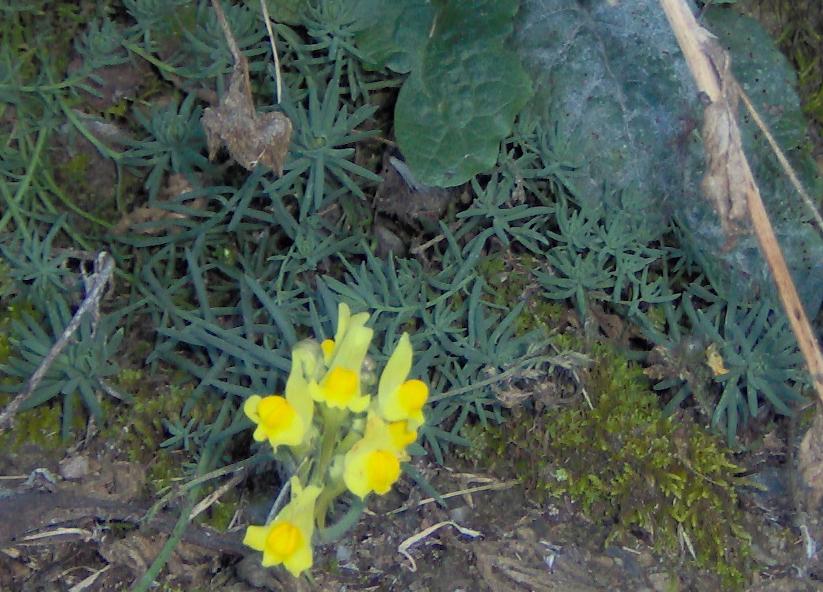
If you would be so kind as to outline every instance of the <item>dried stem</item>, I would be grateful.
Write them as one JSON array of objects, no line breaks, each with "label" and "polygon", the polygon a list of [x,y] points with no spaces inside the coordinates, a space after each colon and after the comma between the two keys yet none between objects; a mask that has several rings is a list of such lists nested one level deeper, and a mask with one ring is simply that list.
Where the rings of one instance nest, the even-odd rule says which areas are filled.
[{"label": "dried stem", "polygon": [[[801,303],[759,192],[744,154],[742,168],[736,172],[745,178],[746,192],[745,197],[751,223],[778,290],[781,301],[804,358],[820,403],[823,404],[823,357],[804,309]],[[707,95],[713,104],[721,105],[728,100],[729,92],[739,92],[739,86],[727,69],[728,59],[724,65],[717,62],[722,51],[708,32],[698,25],[685,0],[659,0],[680,45],[699,90]],[[737,126],[736,119],[732,119],[731,125]]]},{"label": "dried stem", "polygon": [[97,255],[96,266],[96,273],[92,276],[89,288],[85,298],[64,330],[42,361],[27,383],[26,387],[10,402],[0,415],[0,431],[13,427],[14,418],[20,406],[37,388],[51,366],[60,354],[79,327],[83,317],[87,312],[97,316],[101,298],[114,270],[114,259],[106,252],[102,252]]}]

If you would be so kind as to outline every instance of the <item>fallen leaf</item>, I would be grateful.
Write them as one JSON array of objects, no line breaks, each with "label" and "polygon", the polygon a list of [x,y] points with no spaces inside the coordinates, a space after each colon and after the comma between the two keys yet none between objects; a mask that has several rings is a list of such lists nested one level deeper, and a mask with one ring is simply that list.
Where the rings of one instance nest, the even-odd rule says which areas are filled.
[{"label": "fallen leaf", "polygon": [[220,101],[218,106],[205,109],[201,121],[206,134],[210,160],[214,158],[223,144],[233,159],[248,170],[252,170],[259,164],[264,164],[281,176],[292,133],[292,125],[288,117],[280,112],[257,113],[254,106],[249,80],[247,60],[241,55],[232,72],[228,91]]},{"label": "fallen leaf", "polygon": [[[154,207],[147,206],[137,208],[121,218],[112,230],[113,234],[120,235],[130,232],[148,235],[161,235],[168,231],[168,225],[151,225],[152,222],[160,222],[164,220],[185,219],[189,217],[185,214],[165,209],[161,207]],[[166,186],[160,194],[157,201],[167,201],[193,190],[192,186],[181,173],[169,176]],[[189,207],[197,209],[204,209],[207,200],[203,197],[199,197],[184,201]],[[171,232],[176,232],[181,229],[173,226]]]},{"label": "fallen leaf", "polygon": [[712,371],[715,377],[727,374],[729,371],[725,366],[724,360],[716,344],[712,343],[705,349],[706,360],[706,364]]}]

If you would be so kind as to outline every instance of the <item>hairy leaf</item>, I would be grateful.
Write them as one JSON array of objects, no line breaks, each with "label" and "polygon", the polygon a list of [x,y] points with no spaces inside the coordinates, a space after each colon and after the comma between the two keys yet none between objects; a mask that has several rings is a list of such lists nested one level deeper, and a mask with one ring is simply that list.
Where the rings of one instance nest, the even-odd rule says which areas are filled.
[{"label": "hairy leaf", "polygon": [[[733,248],[722,249],[726,240],[716,215],[700,192],[698,184],[703,174],[704,155],[697,132],[703,114],[696,89],[668,23],[656,0],[625,2],[562,0],[524,0],[517,20],[515,41],[527,68],[538,83],[537,94],[529,109],[557,131],[553,153],[557,159],[575,164],[578,173],[567,186],[575,199],[585,201],[620,200],[625,208],[643,212],[651,226],[678,214],[695,240],[691,246],[700,258],[718,259],[727,281],[748,284],[751,295],[772,285],[753,236],[742,237]],[[733,69],[763,111],[780,112],[777,136],[786,149],[798,148],[800,114],[787,65],[758,24],[735,15],[716,19],[722,40],[733,49]],[[820,307],[823,243],[803,221],[794,196],[771,161],[767,148],[755,147],[763,141],[748,129],[743,142],[769,210],[779,216],[777,230],[812,315]]]}]

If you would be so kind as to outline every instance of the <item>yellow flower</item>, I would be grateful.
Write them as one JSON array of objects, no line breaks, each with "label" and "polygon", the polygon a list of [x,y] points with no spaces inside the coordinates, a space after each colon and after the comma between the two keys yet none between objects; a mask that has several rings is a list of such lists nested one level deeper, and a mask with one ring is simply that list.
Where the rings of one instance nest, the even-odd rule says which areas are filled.
[{"label": "yellow flower", "polygon": [[401,337],[394,351],[390,357],[381,375],[378,387],[378,411],[384,419],[391,422],[409,420],[417,427],[424,423],[423,409],[429,394],[428,387],[424,382],[415,379],[407,380],[412,364],[412,350],[408,334],[404,333]]},{"label": "yellow flower", "polygon": [[321,347],[328,369],[319,382],[315,381],[310,382],[309,389],[314,400],[321,401],[334,408],[346,408],[354,412],[362,412],[367,408],[370,398],[362,393],[361,370],[373,333],[365,324],[368,319],[368,314],[362,313],[352,316],[347,305],[341,303],[339,309],[338,326],[334,341],[327,340],[322,343]]},{"label": "yellow flower", "polygon": [[298,345],[293,349],[291,371],[286,383],[285,396],[273,395],[263,397],[256,395],[249,397],[244,404],[244,412],[257,426],[253,435],[255,442],[268,440],[275,451],[279,445],[296,446],[302,444],[312,423],[313,411],[313,403],[309,390],[309,383],[306,377],[306,372],[314,372],[316,361],[310,348],[303,348]]},{"label": "yellow flower", "polygon": [[400,462],[409,459],[404,450],[405,446],[414,439],[409,440],[409,432],[405,425],[388,424],[376,415],[370,414],[368,418],[365,433],[362,439],[355,443],[344,458],[343,476],[347,489],[362,499],[372,491],[380,495],[387,493],[400,476]]},{"label": "yellow flower", "polygon": [[341,343],[343,338],[350,328],[355,328],[364,326],[369,317],[369,313],[359,313],[352,316],[349,306],[344,303],[339,303],[338,308],[338,318],[337,327],[334,339],[326,339],[320,344],[326,365],[330,365],[332,359],[336,351],[336,345]]},{"label": "yellow flower", "polygon": [[322,489],[316,486],[302,487],[297,477],[292,477],[291,482],[291,500],[280,512],[270,524],[263,526],[248,526],[243,543],[253,549],[263,552],[262,565],[266,567],[278,565],[282,563],[293,576],[299,576],[302,572],[311,567],[313,563],[311,541],[314,529],[314,509],[316,500]]},{"label": "yellow flower", "polygon": [[417,431],[410,427],[409,422],[403,421],[388,423],[388,427],[394,446],[399,450],[405,450],[406,447],[417,439]]}]

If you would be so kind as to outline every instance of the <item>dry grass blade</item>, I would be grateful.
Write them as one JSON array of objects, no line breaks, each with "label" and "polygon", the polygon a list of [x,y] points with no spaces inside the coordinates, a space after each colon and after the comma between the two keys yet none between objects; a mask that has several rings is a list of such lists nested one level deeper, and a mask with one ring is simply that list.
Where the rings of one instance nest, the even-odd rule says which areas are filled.
[{"label": "dry grass blade", "polygon": [[99,253],[95,262],[95,273],[90,279],[86,296],[59,338],[51,348],[27,383],[25,389],[18,394],[6,407],[0,415],[0,433],[3,429],[13,427],[15,416],[20,406],[37,388],[54,362],[69,342],[74,334],[80,326],[82,319],[87,313],[96,319],[98,314],[101,299],[114,271],[114,260],[106,251]]},{"label": "dry grass blade", "polygon": [[[716,202],[725,202],[728,214],[724,219],[724,225],[739,224],[739,200],[744,198],[754,231],[778,289],[782,303],[805,360],[820,402],[823,403],[823,358],[812,329],[793,282],[741,145],[736,116],[736,108],[739,86],[729,70],[730,58],[709,33],[698,25],[687,5],[681,0],[660,0],[700,91],[706,95],[711,103],[706,110],[706,118],[722,126],[720,130],[704,130],[704,134],[714,135],[713,143],[704,138],[709,163],[708,184],[713,191],[720,192],[725,188],[730,189],[727,195],[709,195]],[[730,176],[724,181],[718,177],[724,171]],[[723,206],[718,206],[718,213],[724,214]]]},{"label": "dry grass blade", "polygon": [[[708,181],[703,183],[715,205],[725,201],[727,212],[721,204],[718,209],[725,225],[740,223],[739,214],[743,198],[751,220],[751,224],[778,289],[781,301],[804,358],[818,397],[818,415],[803,440],[799,453],[799,469],[813,491],[809,499],[815,508],[823,498],[823,418],[819,415],[823,401],[823,356],[793,282],[741,145],[737,119],[737,103],[740,87],[729,70],[729,57],[710,34],[699,26],[684,0],[660,0],[699,89],[712,102],[706,109],[706,122],[703,132],[709,166]],[[706,128],[709,124],[719,126],[716,130]]]},{"label": "dry grass blade", "polygon": [[453,521],[450,520],[437,523],[405,539],[398,547],[398,552],[405,556],[410,561],[410,571],[416,572],[416,563],[414,559],[408,551],[415,544],[429,537],[435,532],[445,526],[452,526],[460,532],[460,534],[474,538],[482,537],[482,533],[459,525]]}]

